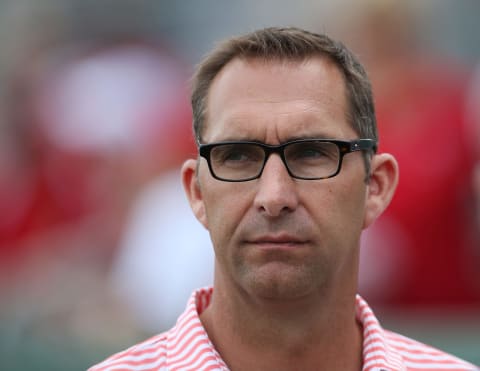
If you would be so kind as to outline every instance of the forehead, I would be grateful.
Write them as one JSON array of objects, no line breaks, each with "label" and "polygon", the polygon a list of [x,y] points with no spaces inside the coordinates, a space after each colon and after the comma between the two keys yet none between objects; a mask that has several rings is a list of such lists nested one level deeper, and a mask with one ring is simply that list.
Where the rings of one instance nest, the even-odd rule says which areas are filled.
[{"label": "forehead", "polygon": [[272,61],[235,59],[227,64],[214,79],[210,88],[206,106],[206,126],[203,131],[203,141],[208,142],[224,140],[245,139],[280,142],[297,137],[352,137],[355,133],[348,123],[346,89],[342,73],[329,59],[322,57],[315,57],[302,61]]}]

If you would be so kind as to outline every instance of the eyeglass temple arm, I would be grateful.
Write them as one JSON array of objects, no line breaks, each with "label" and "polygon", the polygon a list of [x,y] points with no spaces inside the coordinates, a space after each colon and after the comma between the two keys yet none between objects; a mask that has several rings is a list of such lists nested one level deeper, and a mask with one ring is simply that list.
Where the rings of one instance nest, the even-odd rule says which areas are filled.
[{"label": "eyeglass temple arm", "polygon": [[359,140],[352,141],[350,144],[350,151],[373,150],[374,154],[377,150],[377,144],[375,140],[371,139],[357,139]]}]

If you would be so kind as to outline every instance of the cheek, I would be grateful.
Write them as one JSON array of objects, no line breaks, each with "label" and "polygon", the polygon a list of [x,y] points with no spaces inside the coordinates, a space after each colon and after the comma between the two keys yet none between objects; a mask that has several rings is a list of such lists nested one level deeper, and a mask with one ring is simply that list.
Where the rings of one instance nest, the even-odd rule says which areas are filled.
[{"label": "cheek", "polygon": [[211,180],[208,185],[203,188],[210,190],[203,195],[207,222],[207,228],[209,231],[214,245],[219,246],[226,246],[234,234],[237,227],[250,207],[253,198],[245,187],[241,187],[241,183],[228,183]]},{"label": "cheek", "polygon": [[[363,187],[353,186],[352,183],[343,184],[335,183],[324,188],[308,192],[305,196],[309,199],[303,202],[309,210],[319,228],[324,228],[321,226],[328,226],[328,231],[322,231],[330,236],[333,240],[344,239],[348,236],[352,236],[355,240],[360,234],[362,229],[365,200],[365,192],[362,191]],[[312,195],[316,198],[312,201]]]},{"label": "cheek", "polygon": [[337,217],[340,221],[340,223],[343,227],[345,235],[351,235],[355,239],[359,238],[362,230],[363,224],[365,204],[365,191],[363,186],[359,187],[355,184],[351,183],[349,185],[341,188],[340,189],[339,201],[337,207]]}]

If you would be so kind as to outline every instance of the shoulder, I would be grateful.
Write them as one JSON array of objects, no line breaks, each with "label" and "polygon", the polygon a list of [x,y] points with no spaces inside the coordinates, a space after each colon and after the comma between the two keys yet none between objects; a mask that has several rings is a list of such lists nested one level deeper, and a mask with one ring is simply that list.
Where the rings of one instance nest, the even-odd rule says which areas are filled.
[{"label": "shoulder", "polygon": [[89,371],[128,371],[151,370],[211,370],[226,369],[223,362],[209,340],[208,336],[199,319],[199,314],[209,304],[213,290],[210,286],[195,291],[190,298],[186,309],[179,317],[174,327],[169,330],[131,347],[110,357],[89,369]]},{"label": "shoulder", "polygon": [[476,371],[480,371],[480,368],[473,365],[452,355],[412,339],[402,335],[389,331],[385,330],[385,334],[388,345],[401,355],[402,358],[405,365],[409,371],[420,370],[439,370],[458,371],[463,370]]},{"label": "shoulder", "polygon": [[111,356],[100,363],[91,367],[88,371],[103,371],[116,370],[131,371],[148,369],[153,368],[160,370],[164,369],[166,366],[166,345],[167,333],[162,333]]}]

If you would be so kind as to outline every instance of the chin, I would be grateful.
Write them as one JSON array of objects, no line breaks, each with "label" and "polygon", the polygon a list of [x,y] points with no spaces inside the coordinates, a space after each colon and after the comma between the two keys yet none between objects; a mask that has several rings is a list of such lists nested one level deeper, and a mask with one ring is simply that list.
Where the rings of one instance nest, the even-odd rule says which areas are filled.
[{"label": "chin", "polygon": [[260,268],[254,272],[250,272],[247,284],[255,296],[261,297],[267,299],[280,299],[284,300],[289,299],[298,299],[306,296],[315,291],[322,280],[313,272],[305,267],[294,267],[290,266],[276,267],[269,266]]}]

